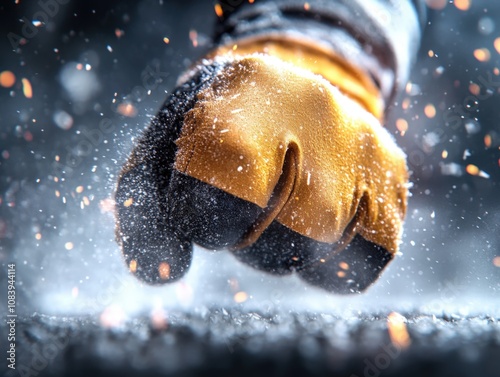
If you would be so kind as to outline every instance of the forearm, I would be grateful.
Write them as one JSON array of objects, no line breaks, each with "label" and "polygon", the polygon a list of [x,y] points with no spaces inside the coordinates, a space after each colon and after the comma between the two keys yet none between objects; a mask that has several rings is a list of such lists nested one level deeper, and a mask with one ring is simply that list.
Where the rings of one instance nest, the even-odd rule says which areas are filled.
[{"label": "forearm", "polygon": [[230,6],[230,1],[226,0],[219,3],[222,15],[216,40],[216,44],[232,46],[246,40],[263,38],[290,39],[306,41],[347,61],[365,74],[379,90],[383,103],[383,108],[387,107],[397,90],[406,83],[412,62],[419,44],[421,33],[425,20],[425,8],[422,0],[311,0],[306,3],[302,0],[257,0],[252,4],[244,2],[238,7]]}]

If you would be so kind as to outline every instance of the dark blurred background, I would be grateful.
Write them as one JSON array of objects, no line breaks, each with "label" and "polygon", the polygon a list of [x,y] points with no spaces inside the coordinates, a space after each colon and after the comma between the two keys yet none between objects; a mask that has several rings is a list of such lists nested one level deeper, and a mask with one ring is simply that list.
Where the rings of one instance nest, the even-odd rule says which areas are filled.
[{"label": "dark blurred background", "polygon": [[[174,86],[178,75],[210,47],[210,38],[216,19],[212,1],[148,0],[134,2],[72,1],[46,9],[42,2],[8,0],[0,4],[0,99],[0,257],[3,285],[7,262],[17,264],[18,309],[25,312],[64,313],[100,312],[113,304],[126,314],[154,307],[233,302],[237,291],[245,291],[243,305],[260,306],[263,302],[309,309],[332,307],[368,308],[375,305],[418,306],[421,310],[438,311],[447,305],[473,311],[498,309],[500,290],[500,38],[500,2],[484,0],[430,1],[429,21],[409,84],[389,110],[386,125],[407,153],[413,187],[401,254],[368,293],[350,299],[333,296],[305,286],[293,278],[273,278],[240,265],[225,253],[212,253],[197,249],[193,268],[185,279],[174,286],[159,289],[141,286],[127,271],[114,240],[111,203],[116,175],[140,131],[147,125]],[[94,301],[97,294],[114,286],[106,299]]]}]

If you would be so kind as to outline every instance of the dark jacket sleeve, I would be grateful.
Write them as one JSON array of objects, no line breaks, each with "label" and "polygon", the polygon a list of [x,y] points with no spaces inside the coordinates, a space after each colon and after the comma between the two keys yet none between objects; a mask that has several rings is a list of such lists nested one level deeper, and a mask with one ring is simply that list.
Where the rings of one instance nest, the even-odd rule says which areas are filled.
[{"label": "dark jacket sleeve", "polygon": [[406,84],[410,69],[420,42],[422,30],[425,24],[425,6],[423,1],[417,0],[308,0],[257,0],[252,4],[242,0],[222,0],[219,4],[223,12],[216,42],[220,44],[235,43],[238,39],[261,35],[281,35],[310,39],[320,43],[367,73],[379,87],[387,105],[392,100],[397,90]]}]

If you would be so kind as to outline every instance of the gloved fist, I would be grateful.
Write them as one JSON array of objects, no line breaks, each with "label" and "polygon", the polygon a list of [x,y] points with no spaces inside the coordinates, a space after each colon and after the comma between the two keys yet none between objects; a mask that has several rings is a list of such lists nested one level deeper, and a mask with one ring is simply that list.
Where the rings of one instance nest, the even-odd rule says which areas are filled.
[{"label": "gloved fist", "polygon": [[175,281],[187,273],[191,260],[193,243],[212,249],[228,248],[240,260],[256,268],[275,274],[288,274],[295,271],[308,283],[336,293],[350,293],[362,291],[375,280],[397,251],[406,209],[408,176],[404,155],[381,124],[360,101],[348,97],[321,76],[272,56],[257,54],[227,56],[204,61],[193,70],[170,98],[139,141],[120,176],[116,193],[117,217],[117,237],[130,270],[147,283],[157,284]]}]

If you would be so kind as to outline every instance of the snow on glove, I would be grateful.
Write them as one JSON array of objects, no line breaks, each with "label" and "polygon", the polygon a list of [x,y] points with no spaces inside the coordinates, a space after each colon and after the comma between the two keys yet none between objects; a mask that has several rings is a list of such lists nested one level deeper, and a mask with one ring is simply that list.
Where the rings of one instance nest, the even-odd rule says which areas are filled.
[{"label": "snow on glove", "polygon": [[190,77],[174,94],[139,142],[121,175],[116,195],[118,211],[118,233],[126,260],[140,278],[151,283],[174,281],[188,271],[193,242],[209,248],[229,248],[244,262],[272,273],[285,274],[295,270],[307,281],[331,291],[347,293],[362,290],[372,282],[397,251],[406,207],[407,173],[404,155],[373,115],[320,76],[272,56],[252,54],[218,58],[197,67]]}]

